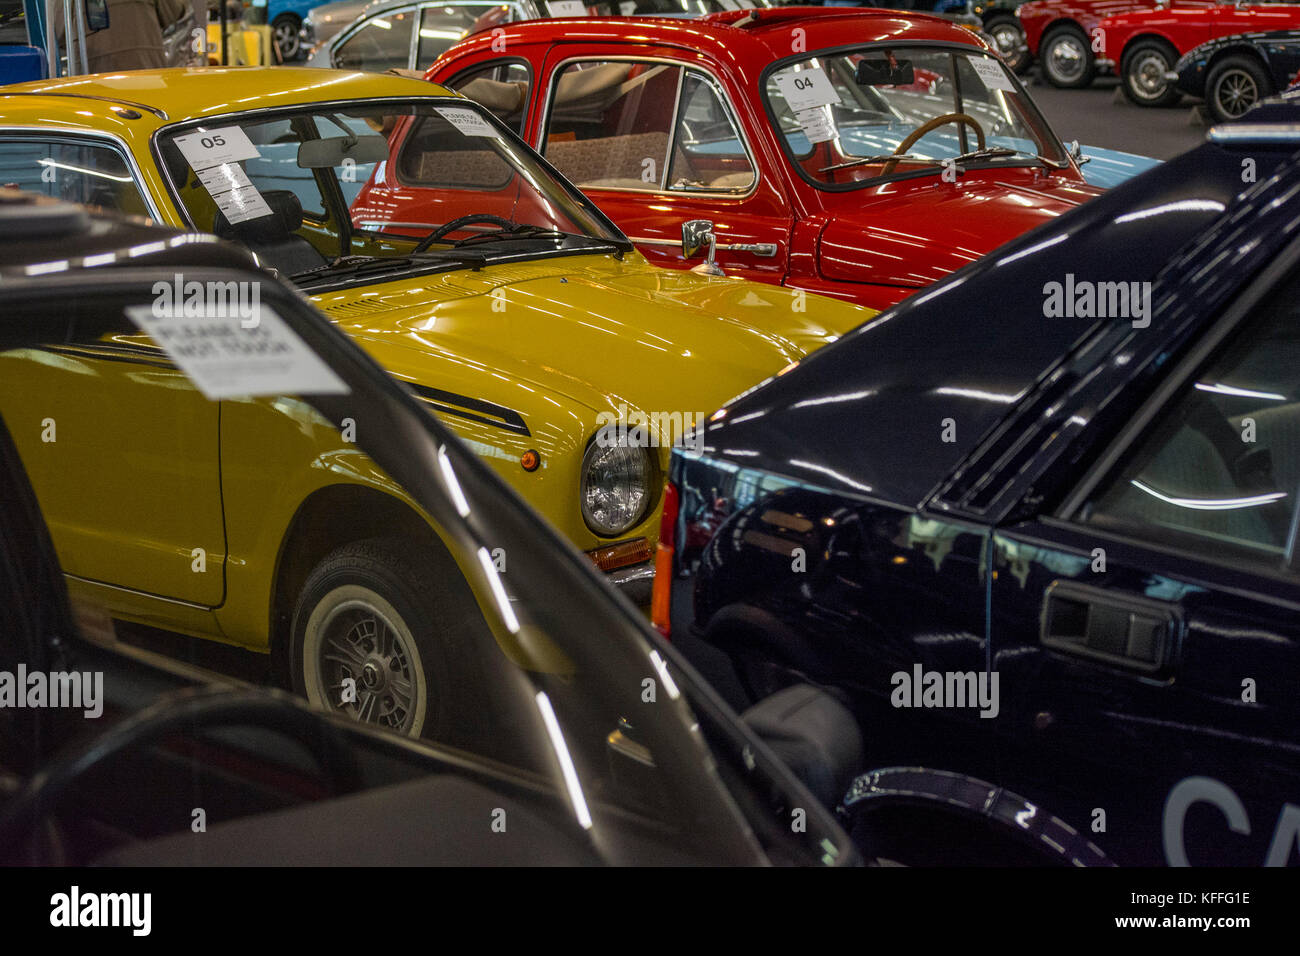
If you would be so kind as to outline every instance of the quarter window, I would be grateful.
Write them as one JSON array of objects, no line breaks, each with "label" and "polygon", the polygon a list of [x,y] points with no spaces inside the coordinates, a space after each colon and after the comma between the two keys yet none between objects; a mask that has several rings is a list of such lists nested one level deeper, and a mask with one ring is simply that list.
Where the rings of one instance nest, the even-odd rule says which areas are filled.
[{"label": "quarter window", "polygon": [[1141,441],[1114,481],[1084,507],[1084,520],[1141,538],[1272,565],[1291,562],[1296,548],[1297,499],[1300,495],[1300,313],[1294,284],[1183,389]]},{"label": "quarter window", "polygon": [[115,148],[108,145],[22,138],[0,141],[0,184],[10,186],[76,203],[92,205],[129,214],[147,216],[151,214],[122,154]]}]

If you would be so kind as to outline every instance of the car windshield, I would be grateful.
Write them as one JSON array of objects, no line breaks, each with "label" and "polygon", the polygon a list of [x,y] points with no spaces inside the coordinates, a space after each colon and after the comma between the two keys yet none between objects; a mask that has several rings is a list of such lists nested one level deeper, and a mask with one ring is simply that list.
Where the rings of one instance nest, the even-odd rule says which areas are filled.
[{"label": "car windshield", "polygon": [[[213,239],[161,233],[107,258],[168,255],[168,265],[34,279],[69,262],[38,263],[0,273],[0,437],[6,423],[42,510],[88,641],[81,665],[103,672],[102,715],[70,714],[70,734],[105,733],[147,705],[166,703],[166,669],[180,664],[187,683],[237,680],[292,687],[313,706],[369,725],[377,736],[431,755],[438,772],[419,776],[432,795],[407,823],[462,862],[491,861],[514,846],[521,862],[754,862],[763,856],[833,862],[845,852],[835,827],[810,813],[806,832],[792,832],[779,772],[629,604],[615,599],[592,565],[522,503],[493,470],[292,290],[262,273],[196,265]],[[299,804],[303,794],[283,781],[302,779],[300,734],[279,743],[284,759],[268,757],[265,725],[205,733],[203,746],[170,755],[144,787],[80,793],[115,836],[96,845],[96,854],[132,854],[136,842],[186,836],[192,821],[172,794],[203,790],[209,824]],[[0,635],[0,659],[36,668],[41,658],[11,629]],[[412,777],[384,770],[373,753],[358,771],[373,789]],[[233,767],[252,779],[246,792],[215,781]],[[142,681],[134,668],[143,657],[161,668]],[[47,432],[20,425],[35,414]],[[198,249],[180,264],[173,250]]]},{"label": "car windshield", "polygon": [[876,47],[818,55],[787,63],[768,75],[765,92],[769,110],[788,155],[805,178],[822,188],[844,189],[895,178],[939,174],[952,166],[1045,164],[1059,167],[1068,163],[1064,150],[1018,82],[997,58],[972,49],[903,47]]},{"label": "car windshield", "polygon": [[253,250],[264,263],[293,278],[320,276],[373,259],[389,260],[399,268],[415,253],[463,263],[466,245],[514,257],[564,253],[626,243],[620,232],[575,189],[548,171],[515,136],[503,131],[484,109],[463,99],[431,97],[415,101],[351,102],[239,114],[169,128],[160,138],[162,157],[174,194],[196,228],[239,241]]}]

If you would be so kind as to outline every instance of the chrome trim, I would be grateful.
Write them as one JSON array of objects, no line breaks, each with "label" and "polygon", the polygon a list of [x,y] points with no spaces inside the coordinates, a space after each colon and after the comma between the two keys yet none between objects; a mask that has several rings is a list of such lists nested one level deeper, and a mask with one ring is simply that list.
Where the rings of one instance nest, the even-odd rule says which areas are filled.
[{"label": "chrome trim", "polygon": [[[724,250],[736,252],[747,252],[762,257],[775,257],[778,251],[778,245],[774,243],[724,243],[718,242],[715,247],[719,251]],[[681,247],[681,243],[675,240],[640,237],[628,237],[634,244],[641,245],[672,247]]]},{"label": "chrome trim", "polygon": [[1293,143],[1300,142],[1300,124],[1272,123],[1261,123],[1249,124],[1236,123],[1228,125],[1215,125],[1207,132],[1207,140],[1214,143],[1228,145],[1254,143]]},{"label": "chrome trim", "polygon": [[128,594],[141,596],[166,603],[203,611],[210,612],[223,605],[204,605],[181,599],[164,596],[136,589],[64,572],[65,577],[79,582]]},{"label": "chrome trim", "polygon": [[169,119],[168,115],[164,110],[141,103],[133,101],[89,94],[52,91],[48,92],[6,91],[0,88],[0,96],[53,96],[92,100],[141,109],[163,120]]},{"label": "chrome trim", "polygon": [[139,163],[125,140],[111,132],[94,130],[69,130],[57,127],[0,126],[0,136],[9,133],[19,133],[25,135],[35,135],[58,139],[70,139],[85,138],[103,140],[115,147],[124,155],[134,183],[149,209],[152,219],[160,225],[170,225],[160,214],[157,202],[150,190],[146,188]]},{"label": "chrome trim", "polygon": [[[577,56],[560,61],[551,71],[534,149],[545,158],[543,138],[547,131],[559,74],[570,64],[582,62],[613,62],[666,64],[698,73],[713,87],[736,129],[738,137],[754,175],[753,181],[745,193],[708,189],[645,189],[577,186],[583,191],[618,191],[670,196],[684,196],[734,199],[738,200],[747,199],[756,193],[761,180],[761,168],[756,162],[743,124],[732,100],[711,71],[684,61],[667,57],[627,56],[612,54],[601,56]],[[680,107],[680,90],[685,78],[685,72],[679,78],[677,102],[674,109],[668,156],[671,161],[671,148],[676,138],[676,130]],[[667,168],[664,181],[667,182]]]},{"label": "chrome trim", "polygon": [[648,604],[651,597],[655,575],[653,559],[639,564],[618,569],[606,574],[606,579],[626,597],[639,605]]}]

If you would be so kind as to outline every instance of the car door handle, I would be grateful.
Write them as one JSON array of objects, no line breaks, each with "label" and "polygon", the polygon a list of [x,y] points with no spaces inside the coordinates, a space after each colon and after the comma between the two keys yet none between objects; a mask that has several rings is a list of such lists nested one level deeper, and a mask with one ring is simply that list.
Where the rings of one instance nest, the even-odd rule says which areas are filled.
[{"label": "car door handle", "polygon": [[1040,643],[1054,650],[1107,662],[1144,673],[1153,674],[1166,670],[1173,659],[1183,620],[1182,609],[1178,605],[1066,580],[1053,581],[1045,591],[1040,626]]},{"label": "car door handle", "polygon": [[720,250],[751,253],[761,257],[774,257],[777,253],[777,245],[773,243],[719,243],[717,247]]}]

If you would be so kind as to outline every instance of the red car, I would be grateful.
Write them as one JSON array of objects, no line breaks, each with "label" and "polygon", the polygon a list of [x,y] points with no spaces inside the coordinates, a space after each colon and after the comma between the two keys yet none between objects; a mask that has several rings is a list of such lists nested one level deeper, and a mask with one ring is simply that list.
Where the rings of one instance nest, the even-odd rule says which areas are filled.
[{"label": "red car", "polygon": [[[737,275],[885,308],[1096,194],[1017,80],[982,39],[942,18],[884,10],[788,7],[716,14],[701,20],[609,18],[523,22],[467,39],[445,53],[425,75],[485,104],[595,200],[655,264]],[[411,210],[409,218],[436,222],[421,211]]]},{"label": "red car", "polygon": [[1175,0],[1171,3],[1149,10],[1135,11],[1109,16],[1098,24],[1100,56],[1118,64],[1122,87],[1128,99],[1140,106],[1162,106],[1175,102],[1179,97],[1173,70],[1179,58],[1196,46],[1221,36],[1300,28],[1300,4],[1266,3],[1200,3]]},{"label": "red car", "polygon": [[1016,8],[1016,14],[1022,25],[1029,54],[1040,63],[1043,76],[1053,85],[1062,88],[1084,88],[1090,85],[1099,71],[1111,67],[1109,61],[1099,64],[1099,54],[1095,52],[1100,46],[1094,31],[1105,17],[1132,11],[1156,9],[1157,0],[1032,0]]}]

